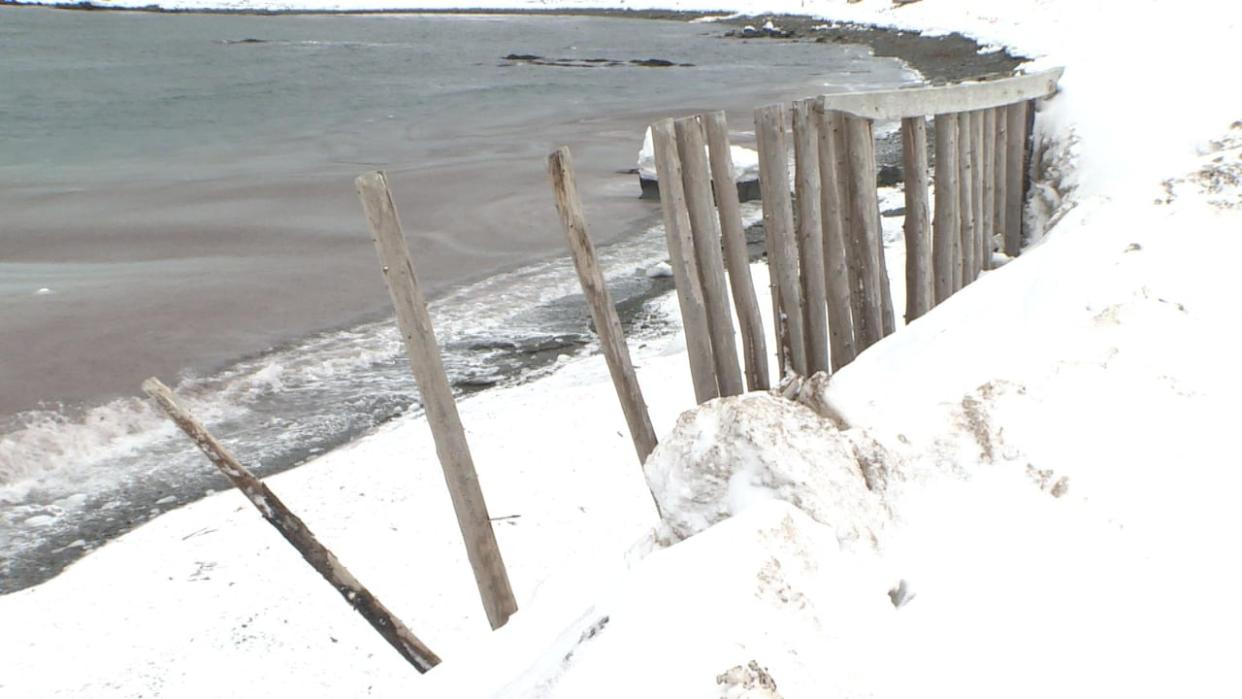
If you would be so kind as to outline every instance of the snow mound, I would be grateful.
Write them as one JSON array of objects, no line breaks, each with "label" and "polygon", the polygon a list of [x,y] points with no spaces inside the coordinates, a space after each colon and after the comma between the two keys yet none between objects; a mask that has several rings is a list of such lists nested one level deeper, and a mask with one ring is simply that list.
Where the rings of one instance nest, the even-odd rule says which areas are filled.
[{"label": "snow mound", "polygon": [[[730,153],[733,165],[735,182],[757,181],[759,174],[759,157],[756,150],[731,144]],[[655,162],[654,149],[651,130],[649,126],[645,132],[644,141],[637,160],[637,169],[641,179],[658,180]]]},{"label": "snow mound", "polygon": [[682,415],[672,433],[663,440],[644,465],[648,483],[662,513],[662,521],[674,539],[685,539],[762,501],[781,500],[794,505],[820,523],[834,527],[842,542],[863,541],[873,543],[881,526],[889,517],[880,492],[891,457],[860,431],[839,431],[832,423],[805,406],[767,393],[753,393],[714,400]]}]

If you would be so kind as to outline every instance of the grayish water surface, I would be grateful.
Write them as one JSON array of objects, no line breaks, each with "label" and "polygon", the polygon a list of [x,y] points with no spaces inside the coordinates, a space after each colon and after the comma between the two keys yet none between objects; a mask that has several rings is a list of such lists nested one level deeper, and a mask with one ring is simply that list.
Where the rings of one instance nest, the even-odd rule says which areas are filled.
[{"label": "grayish water surface", "polygon": [[[351,181],[360,171],[389,170],[420,275],[436,300],[433,311],[455,385],[466,392],[547,370],[558,354],[583,350],[591,340],[552,206],[543,157],[562,143],[572,146],[588,216],[620,301],[636,309],[654,287],[637,269],[664,257],[656,203],[639,201],[636,179],[616,171],[632,167],[645,125],[655,118],[709,108],[727,108],[734,128],[748,132],[754,105],[845,87],[897,85],[913,78],[897,61],[872,59],[864,48],[775,41],[721,41],[712,25],[605,18],[502,16],[277,16],[173,15],[0,7],[0,593],[42,580],[102,541],[222,483],[136,392],[141,379],[154,374],[177,387],[218,433],[262,474],[280,470],[357,436],[417,402],[387,310],[387,298]],[[510,52],[555,58],[664,59],[693,67],[555,67],[502,60]],[[633,313],[638,333],[659,322]]]}]

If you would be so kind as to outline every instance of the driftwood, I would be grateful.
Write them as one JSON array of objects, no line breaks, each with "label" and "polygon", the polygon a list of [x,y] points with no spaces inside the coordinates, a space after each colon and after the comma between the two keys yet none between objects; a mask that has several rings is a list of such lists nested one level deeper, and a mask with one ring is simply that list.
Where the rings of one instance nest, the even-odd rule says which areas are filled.
[{"label": "driftwood", "polygon": [[269,488],[238,461],[180,402],[174,393],[155,377],[143,382],[143,390],[154,399],[176,424],[251,503],[272,526],[295,548],[388,643],[420,672],[424,673],[439,663],[440,659],[425,645],[389,610],[345,568],[332,552],[320,543],[311,531]]},{"label": "driftwood", "polygon": [[658,443],[633,366],[620,322],[596,257],[577,190],[571,155],[567,148],[562,147],[548,157],[548,167],[553,186],[556,204],[583,292],[589,306],[600,342],[640,463],[644,462]]},{"label": "driftwood", "polygon": [[374,172],[357,177],[356,184],[417,383],[472,569],[484,608],[492,628],[502,627],[517,608],[449,382],[446,374],[424,297],[418,282],[385,174]]},{"label": "driftwood", "polygon": [[719,396],[707,318],[707,312],[694,253],[694,245],[681,172],[682,168],[677,146],[673,119],[665,119],[651,125],[665,232],[687,342],[688,358],[697,403],[703,403]]},{"label": "driftwood", "polygon": [[961,83],[915,89],[874,90],[826,95],[826,108],[874,120],[892,120],[936,114],[946,114],[1004,106],[1020,101],[1045,97],[1053,93],[1063,72],[1063,68],[1055,68],[1037,73],[993,80]]},{"label": "driftwood", "polygon": [[730,286],[741,332],[746,379],[749,390],[765,390],[769,388],[769,373],[763,327],[758,302],[750,272],[749,260],[735,180],[726,120],[724,112],[718,111],[702,115],[708,143],[710,161]]},{"label": "driftwood", "polygon": [[675,121],[675,132],[682,166],[683,188],[691,224],[694,252],[704,297],[719,395],[724,396],[740,395],[744,390],[742,376],[738,364],[735,336],[721,249],[721,237],[718,220],[713,204],[712,188],[703,129],[697,118],[689,117]]}]

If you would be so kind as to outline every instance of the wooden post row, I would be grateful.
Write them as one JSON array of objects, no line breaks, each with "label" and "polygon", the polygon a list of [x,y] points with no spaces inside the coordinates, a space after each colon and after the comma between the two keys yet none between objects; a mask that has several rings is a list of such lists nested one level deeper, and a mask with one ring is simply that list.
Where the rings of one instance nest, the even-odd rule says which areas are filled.
[{"label": "wooden post row", "polygon": [[493,629],[502,626],[517,608],[449,382],[446,374],[424,297],[418,282],[385,174],[374,172],[357,177],[356,184],[417,383],[456,515],[486,614]]},{"label": "wooden post row", "polygon": [[935,303],[940,304],[955,291],[955,271],[957,255],[957,242],[960,236],[960,221],[959,216],[957,119],[955,114],[940,114],[935,116],[934,124],[936,157],[935,168],[935,193],[933,250]]},{"label": "wooden post row", "polygon": [[925,117],[910,117],[902,120],[903,163],[905,186],[905,212],[904,235],[906,243],[906,305],[905,318],[907,324],[929,311],[935,302],[932,250],[932,232],[930,227],[927,130]]},{"label": "wooden post row", "polygon": [[750,272],[749,260],[736,186],[726,119],[723,110],[702,115],[708,143],[711,168],[730,286],[742,336],[744,363],[748,390],[767,390],[770,386],[769,373],[763,327],[758,302]]},{"label": "wooden post row", "polygon": [[672,119],[664,119],[651,125],[665,231],[675,283],[687,341],[688,358],[697,403],[701,404],[719,395],[705,301],[696,259],[682,176],[682,167],[676,140],[675,127]]},{"label": "wooden post row", "polygon": [[181,403],[173,392],[158,379],[150,378],[143,383],[142,389],[156,401],[175,423],[250,502],[261,514],[342,596],[383,638],[420,672],[424,673],[439,663],[440,659],[424,644],[389,610],[347,570],[331,551],[321,544],[311,531],[272,491],[233,456]]},{"label": "wooden post row", "polygon": [[779,303],[777,344],[781,346],[780,329],[783,325],[789,339],[788,344],[792,371],[800,376],[808,376],[807,346],[804,329],[803,297],[800,290],[796,241],[794,231],[792,203],[789,188],[789,176],[786,137],[786,111],[783,103],[756,109],[755,122],[760,161],[760,184],[770,272],[776,280]]},{"label": "wooden post row", "polygon": [[714,207],[711,181],[702,126],[696,117],[688,117],[675,121],[675,134],[682,166],[683,188],[691,226],[694,254],[705,304],[719,396],[740,395],[744,389],[738,362],[734,331],[721,249],[721,238],[718,220]]},{"label": "wooden post row", "polygon": [[596,257],[577,190],[571,155],[568,148],[562,147],[548,156],[548,167],[553,187],[556,205],[584,295],[587,301],[640,464],[644,462],[658,443],[633,366],[620,322]]},{"label": "wooden post row", "polygon": [[848,220],[845,213],[845,198],[842,194],[843,172],[840,168],[844,159],[839,153],[838,138],[842,114],[825,110],[822,97],[815,105],[818,137],[818,156],[821,185],[821,220],[823,228],[823,239],[831,365],[834,373],[856,357],[855,333],[852,318],[850,276],[846,240]]},{"label": "wooden post row", "polygon": [[795,158],[795,190],[797,206],[797,244],[807,346],[808,374],[830,370],[829,353],[829,330],[827,314],[827,294],[824,259],[823,226],[820,209],[822,194],[820,174],[818,138],[818,124],[814,114],[815,99],[794,102],[792,118]]}]

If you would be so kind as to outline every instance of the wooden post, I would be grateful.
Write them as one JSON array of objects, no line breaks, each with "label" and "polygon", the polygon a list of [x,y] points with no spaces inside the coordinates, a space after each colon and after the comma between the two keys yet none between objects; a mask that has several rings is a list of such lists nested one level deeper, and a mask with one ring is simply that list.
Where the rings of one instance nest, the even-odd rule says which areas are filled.
[{"label": "wooden post", "polygon": [[992,266],[992,255],[994,243],[995,223],[995,171],[996,112],[993,108],[983,111],[983,134],[981,140],[981,150],[982,156],[981,167],[982,233],[981,264],[982,270],[990,270]]},{"label": "wooden post", "polygon": [[926,121],[923,116],[902,119],[903,162],[905,186],[905,203],[906,213],[904,227],[906,247],[906,308],[905,317],[907,324],[924,314],[934,305],[934,284],[932,270],[932,253],[929,204],[928,197],[928,158]]},{"label": "wooden post", "polygon": [[985,149],[984,140],[984,119],[982,110],[977,110],[970,113],[970,118],[972,135],[971,154],[973,178],[972,185],[972,199],[974,224],[972,242],[974,249],[974,264],[972,270],[972,280],[977,279],[985,267],[983,250],[986,227],[983,214],[984,210],[984,181],[983,162]]},{"label": "wooden post", "polygon": [[861,263],[859,259],[859,226],[854,215],[854,194],[849,153],[849,147],[846,131],[846,114],[836,111],[828,111],[828,119],[831,124],[837,159],[836,169],[839,185],[839,196],[842,206],[843,238],[850,292],[852,325],[854,341],[855,356],[866,347],[862,340],[865,333],[866,318],[863,302]]},{"label": "wooden post", "polygon": [[714,209],[711,181],[702,126],[696,117],[689,117],[675,121],[675,132],[682,164],[683,185],[691,227],[694,251],[704,297],[719,395],[724,396],[739,395],[745,390],[738,362],[735,337],[721,248],[721,238],[718,220]]},{"label": "wooden post", "polygon": [[955,292],[954,269],[956,265],[956,251],[960,225],[959,219],[957,117],[953,114],[940,114],[935,116],[934,124],[936,157],[935,168],[935,192],[933,252],[935,292],[935,303],[939,304]]},{"label": "wooden post", "polygon": [[859,235],[857,251],[862,285],[863,326],[861,336],[855,338],[859,349],[863,350],[883,338],[883,316],[882,277],[880,262],[881,239],[876,184],[876,170],[873,138],[868,120],[848,115],[844,118],[849,154],[851,190],[853,194],[852,211]]},{"label": "wooden post", "polygon": [[686,202],[673,119],[664,119],[651,125],[665,231],[687,342],[688,358],[697,402],[701,404],[719,395],[714,365],[714,360],[707,320],[707,313],[696,260],[690,222]]},{"label": "wooden post", "polygon": [[[877,250],[881,282],[881,298],[882,330],[885,337],[895,332],[896,329],[890,279],[888,274],[882,223],[883,218],[878,199],[878,190],[875,206],[877,229],[876,241],[878,245]],[[870,119],[866,123],[873,154],[874,163],[874,136],[873,123]]]},{"label": "wooden post", "polygon": [[741,332],[746,378],[749,390],[767,390],[770,386],[769,372],[762,321],[750,271],[749,258],[736,186],[726,119],[723,110],[702,115],[709,148],[709,156],[730,286]]},{"label": "wooden post", "polygon": [[999,107],[994,109],[996,125],[996,131],[994,143],[994,172],[995,191],[993,209],[993,223],[994,233],[1001,236],[1001,250],[1005,250],[1005,242],[1007,238],[1007,223],[1006,219],[1007,207],[1007,156],[1008,148],[1007,125],[1007,111],[1005,107]]},{"label": "wooden post", "polygon": [[977,247],[974,238],[976,222],[974,214],[973,195],[974,174],[972,157],[973,145],[973,133],[970,112],[961,112],[957,114],[958,124],[959,204],[960,226],[959,259],[960,273],[955,289],[960,289],[974,280],[973,272]]},{"label": "wooden post", "polygon": [[440,659],[425,645],[389,610],[347,570],[331,551],[321,544],[310,530],[263,482],[258,479],[209,433],[207,429],[186,410],[172,391],[156,378],[149,378],[141,386],[207,457],[255,507],[261,514],[342,596],[383,638],[420,672],[424,673],[439,663]]},{"label": "wooden post", "polygon": [[783,103],[760,108],[755,111],[756,132],[760,158],[760,183],[770,271],[777,278],[783,323],[789,336],[789,349],[793,371],[800,376],[808,376],[808,365],[803,321],[802,298],[798,280],[798,264],[788,172],[785,117],[785,109]]},{"label": "wooden post", "polygon": [[1023,179],[1026,136],[1026,102],[1020,102],[1006,107],[1007,136],[1006,175],[1005,254],[1014,258],[1020,253],[1024,195],[1023,194]]},{"label": "wooden post", "polygon": [[503,626],[517,607],[491,523],[484,498],[442,360],[424,297],[416,276],[385,174],[375,171],[356,178],[356,187],[363,206],[426,413],[484,608],[493,629]]},{"label": "wooden post", "polygon": [[821,188],[821,215],[822,219],[828,319],[830,338],[830,356],[833,373],[855,359],[856,353],[852,318],[850,281],[846,249],[844,208],[840,191],[841,183],[837,141],[834,125],[836,121],[824,108],[822,98],[816,102],[816,119],[818,123],[818,141]]},{"label": "wooden post", "polygon": [[823,227],[820,208],[822,195],[820,174],[817,121],[814,117],[814,98],[793,103],[793,127],[795,158],[795,187],[797,207],[797,240],[800,260],[799,264],[808,354],[808,372],[830,371],[829,354],[829,332],[826,312],[827,296],[824,261]]},{"label": "wooden post", "polygon": [[589,307],[600,342],[640,463],[644,462],[658,443],[632,363],[620,321],[597,260],[577,190],[571,155],[568,148],[562,147],[548,156],[548,167],[553,186],[556,205],[584,295]]}]

